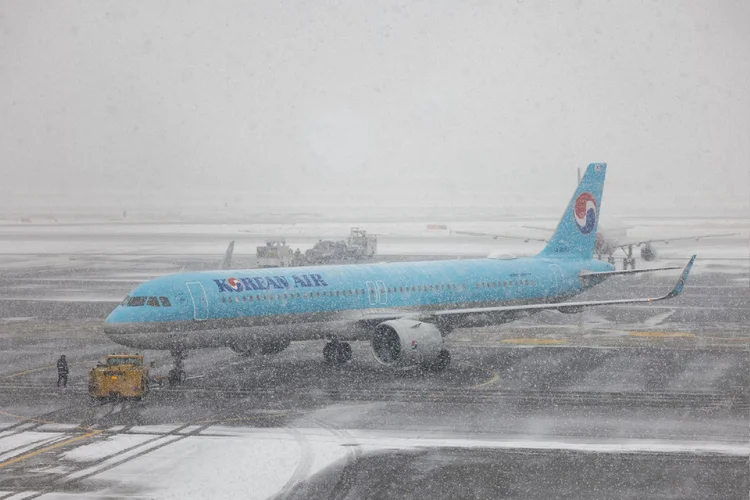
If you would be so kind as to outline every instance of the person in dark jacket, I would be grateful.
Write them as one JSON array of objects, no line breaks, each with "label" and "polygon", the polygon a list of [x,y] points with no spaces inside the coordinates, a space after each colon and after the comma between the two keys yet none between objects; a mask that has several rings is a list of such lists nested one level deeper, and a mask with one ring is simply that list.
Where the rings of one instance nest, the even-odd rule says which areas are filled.
[{"label": "person in dark jacket", "polygon": [[64,354],[58,359],[57,363],[58,377],[57,386],[60,387],[62,381],[63,387],[67,387],[68,375],[69,371],[68,366],[65,355]]}]

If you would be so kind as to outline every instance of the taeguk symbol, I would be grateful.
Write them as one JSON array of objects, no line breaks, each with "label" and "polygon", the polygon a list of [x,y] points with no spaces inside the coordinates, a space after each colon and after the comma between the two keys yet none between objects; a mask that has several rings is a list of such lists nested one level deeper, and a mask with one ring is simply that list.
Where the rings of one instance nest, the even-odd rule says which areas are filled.
[{"label": "taeguk symbol", "polygon": [[574,213],[574,218],[580,232],[584,234],[588,234],[592,232],[596,224],[597,212],[596,202],[594,196],[590,193],[584,192],[579,195],[575,201],[573,209]]},{"label": "taeguk symbol", "polygon": [[227,282],[229,286],[230,287],[235,291],[241,291],[242,284],[240,280],[236,278],[232,277],[227,279]]}]

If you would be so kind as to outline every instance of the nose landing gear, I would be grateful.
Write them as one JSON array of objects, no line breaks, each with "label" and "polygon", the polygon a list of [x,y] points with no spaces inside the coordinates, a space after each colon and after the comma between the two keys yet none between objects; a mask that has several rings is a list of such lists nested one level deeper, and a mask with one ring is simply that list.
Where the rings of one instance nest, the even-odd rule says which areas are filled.
[{"label": "nose landing gear", "polygon": [[186,378],[186,374],[184,370],[183,364],[184,358],[185,360],[188,354],[184,351],[171,351],[171,354],[174,360],[174,367],[169,371],[168,378],[169,385],[177,385],[185,382]]}]

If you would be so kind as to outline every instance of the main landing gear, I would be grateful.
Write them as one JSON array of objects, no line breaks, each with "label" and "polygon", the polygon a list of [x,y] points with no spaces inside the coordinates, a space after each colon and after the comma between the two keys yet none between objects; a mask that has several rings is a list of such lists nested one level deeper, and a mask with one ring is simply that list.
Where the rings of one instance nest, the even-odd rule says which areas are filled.
[{"label": "main landing gear", "polygon": [[340,365],[352,359],[352,350],[350,344],[346,342],[342,342],[336,339],[333,339],[324,346],[323,355],[326,363],[331,364]]},{"label": "main landing gear", "polygon": [[170,371],[168,375],[168,381],[170,385],[176,385],[185,382],[186,378],[186,374],[184,370],[183,364],[184,358],[185,360],[188,354],[184,351],[171,351],[171,354],[174,360],[174,367]]}]

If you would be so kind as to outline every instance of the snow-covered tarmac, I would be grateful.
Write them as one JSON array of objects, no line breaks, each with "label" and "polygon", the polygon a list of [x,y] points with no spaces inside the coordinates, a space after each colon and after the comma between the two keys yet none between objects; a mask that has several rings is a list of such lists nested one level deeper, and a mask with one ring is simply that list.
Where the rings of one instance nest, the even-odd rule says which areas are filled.
[{"label": "snow-covered tarmac", "polygon": [[[190,379],[180,388],[155,390],[142,402],[88,404],[85,371],[105,353],[120,349],[99,332],[101,318],[136,282],[198,262],[202,267],[218,261],[229,239],[237,239],[237,261],[252,263],[248,257],[266,236],[287,236],[287,241],[311,244],[320,237],[345,237],[350,224],[304,226],[297,235],[289,228],[239,224],[214,228],[198,225],[103,225],[92,227],[15,225],[0,227],[0,443],[0,499],[147,498],[534,498],[538,497],[603,498],[616,497],[745,498],[749,486],[747,433],[750,378],[747,323],[748,256],[746,235],[717,241],[684,242],[659,249],[661,260],[647,265],[681,264],[695,250],[701,255],[684,295],[660,307],[600,308],[581,317],[551,313],[498,327],[456,331],[447,338],[456,363],[442,377],[387,373],[370,358],[366,343],[354,344],[355,360],[339,370],[325,369],[316,343],[295,343],[279,356],[240,359],[226,349],[195,352],[185,361]],[[498,250],[498,241],[452,235],[411,224],[366,228],[381,234],[381,254],[477,256]],[[670,289],[673,274],[616,278],[594,292],[598,297],[649,296]],[[65,390],[55,388],[54,360],[63,351],[71,358],[71,385]],[[158,373],[168,367],[168,353],[146,352]],[[534,252],[533,244],[510,242],[502,249],[518,254]],[[695,222],[686,231],[708,229]],[[519,230],[522,222],[512,222],[505,228]]]}]

